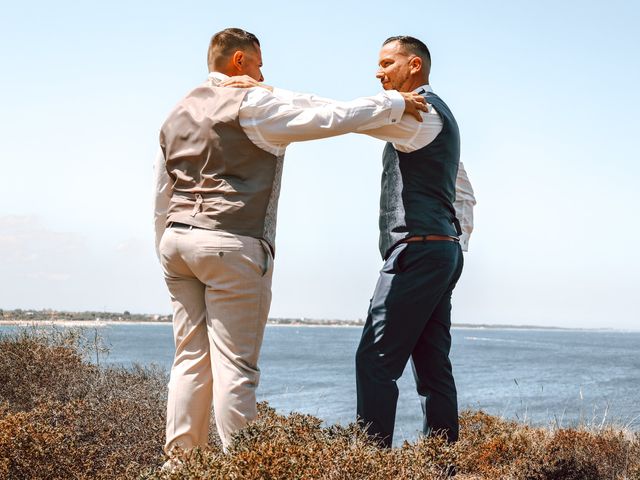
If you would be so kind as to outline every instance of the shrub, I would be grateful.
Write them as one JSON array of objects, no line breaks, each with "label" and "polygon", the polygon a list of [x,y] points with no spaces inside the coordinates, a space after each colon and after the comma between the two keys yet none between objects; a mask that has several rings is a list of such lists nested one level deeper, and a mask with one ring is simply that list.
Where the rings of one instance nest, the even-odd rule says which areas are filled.
[{"label": "shrub", "polygon": [[286,417],[278,414],[266,404],[259,404],[259,418],[233,437],[228,453],[224,454],[212,427],[209,447],[177,453],[178,466],[174,472],[163,472],[158,468],[165,460],[161,449],[164,438],[167,375],[156,368],[102,368],[87,361],[99,346],[97,340],[85,341],[86,336],[76,331],[24,332],[10,336],[0,336],[0,479],[118,479],[171,480],[191,479],[268,480],[307,479],[336,480],[443,479],[453,464],[457,466],[459,480],[624,480],[640,480],[640,435],[613,428],[597,429],[543,429],[508,421],[480,412],[462,412],[460,441],[452,446],[439,437],[425,438],[392,450],[379,449],[355,425],[323,427],[321,420],[309,415],[294,413]]},{"label": "shrub", "polygon": [[132,478],[143,469],[161,463],[164,432],[167,375],[155,368],[99,368],[85,360],[89,352],[81,334],[76,331],[24,332],[0,339],[0,451],[0,478],[17,479],[99,479]]}]

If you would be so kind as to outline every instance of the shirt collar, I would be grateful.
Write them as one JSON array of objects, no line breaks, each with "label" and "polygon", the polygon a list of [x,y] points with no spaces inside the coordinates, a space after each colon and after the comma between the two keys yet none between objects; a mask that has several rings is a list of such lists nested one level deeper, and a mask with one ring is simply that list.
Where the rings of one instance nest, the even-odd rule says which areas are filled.
[{"label": "shirt collar", "polygon": [[433,91],[432,87],[428,84],[424,84],[426,85],[423,85],[414,90],[414,92],[416,92],[420,93],[421,91],[428,92],[432,93]]},{"label": "shirt collar", "polygon": [[208,79],[214,86],[225,80],[229,78],[226,74],[219,72],[213,71],[215,72],[210,72],[208,75]]}]

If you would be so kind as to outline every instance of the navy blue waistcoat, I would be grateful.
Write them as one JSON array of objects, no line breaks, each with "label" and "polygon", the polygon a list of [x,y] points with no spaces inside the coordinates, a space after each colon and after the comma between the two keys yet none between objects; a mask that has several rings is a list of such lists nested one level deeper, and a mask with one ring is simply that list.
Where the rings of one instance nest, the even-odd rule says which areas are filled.
[{"label": "navy blue waistcoat", "polygon": [[439,114],[443,122],[443,129],[430,144],[414,152],[406,153],[397,151],[390,142],[386,144],[383,155],[383,167],[379,222],[380,232],[379,246],[382,257],[386,259],[395,245],[405,238],[416,235],[436,234],[440,235],[457,236],[461,233],[453,204],[455,197],[455,187],[460,155],[460,141],[458,125],[448,106],[435,93],[427,92],[423,95]]}]

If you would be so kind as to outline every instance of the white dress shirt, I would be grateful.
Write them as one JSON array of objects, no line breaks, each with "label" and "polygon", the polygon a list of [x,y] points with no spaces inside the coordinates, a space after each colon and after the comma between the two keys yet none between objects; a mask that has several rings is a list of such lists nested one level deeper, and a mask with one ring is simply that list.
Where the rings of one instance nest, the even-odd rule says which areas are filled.
[{"label": "white dress shirt", "polygon": [[[399,151],[409,153],[421,149],[433,141],[443,129],[443,123],[439,114],[431,105],[427,103],[428,111],[422,113],[423,122],[419,122],[410,115],[404,115],[400,121],[377,127],[362,129],[358,132],[389,142]],[[463,163],[460,161],[456,184],[456,198],[454,204],[456,216],[460,222],[462,233],[460,237],[460,243],[463,251],[467,251],[470,236],[473,230],[473,209],[476,203],[474,192]],[[297,106],[308,108],[320,105],[327,105],[335,103],[335,100],[320,97],[315,95],[295,92],[274,88],[275,95]],[[433,92],[431,85],[423,85],[414,91],[418,92],[422,90],[429,92]]]},{"label": "white dress shirt", "polygon": [[[279,157],[284,155],[287,146],[292,142],[325,138],[351,132],[358,132],[382,127],[389,124],[400,123],[404,112],[405,102],[401,94],[395,90],[386,91],[370,97],[363,97],[347,102],[320,102],[314,105],[301,106],[285,98],[285,94],[272,93],[263,88],[249,88],[240,106],[239,113],[239,123],[249,139],[260,148]],[[166,170],[163,152],[159,149],[155,164],[155,191],[154,214],[156,238],[156,252],[165,227],[167,210],[172,194],[173,183]],[[218,72],[213,72],[209,74],[209,83],[215,86],[228,77]]]},{"label": "white dress shirt", "polygon": [[[436,110],[428,103],[428,112],[422,112],[423,123],[408,115],[404,115],[404,98],[395,90],[386,91],[372,97],[364,97],[348,102],[341,102],[309,94],[294,92],[274,87],[273,92],[260,88],[250,88],[240,107],[239,118],[240,124],[250,140],[259,147],[277,156],[283,156],[286,148],[290,142],[325,138],[353,131],[371,136],[392,143],[397,150],[409,153],[424,147],[433,141],[442,130],[442,119]],[[463,251],[467,251],[470,236],[473,230],[473,208],[477,202],[463,163],[460,162],[456,183],[456,197],[454,206],[462,231],[460,242]],[[172,182],[164,166],[165,160],[160,149],[155,161],[155,192],[154,213],[156,240],[156,251],[165,228],[167,207],[172,194]],[[215,85],[229,77],[219,72],[213,72],[208,75],[210,84]],[[424,85],[416,90],[433,91],[430,85]]]}]

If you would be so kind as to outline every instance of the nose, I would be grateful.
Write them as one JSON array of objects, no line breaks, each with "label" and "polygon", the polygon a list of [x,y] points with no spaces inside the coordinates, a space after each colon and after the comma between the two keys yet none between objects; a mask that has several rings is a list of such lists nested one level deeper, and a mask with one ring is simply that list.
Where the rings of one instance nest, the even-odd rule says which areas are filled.
[{"label": "nose", "polygon": [[375,78],[381,79],[384,75],[384,71],[383,73],[382,69],[378,69],[375,76],[377,77]]}]

